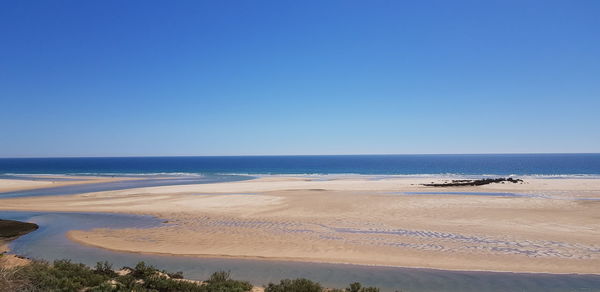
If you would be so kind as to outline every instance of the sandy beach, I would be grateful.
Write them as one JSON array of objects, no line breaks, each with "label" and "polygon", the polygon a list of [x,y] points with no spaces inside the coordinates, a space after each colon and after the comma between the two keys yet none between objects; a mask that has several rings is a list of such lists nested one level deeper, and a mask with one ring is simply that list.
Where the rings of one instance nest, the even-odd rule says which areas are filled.
[{"label": "sandy beach", "polygon": [[38,175],[34,176],[27,176],[34,179],[0,179],[0,193],[24,190],[55,187],[71,185],[76,185],[94,183],[100,183],[124,180],[129,180],[134,178],[120,177],[88,176],[72,176],[50,175]]},{"label": "sandy beach", "polygon": [[[160,227],[145,229],[101,229],[69,232],[69,238],[81,243],[121,251],[218,257],[237,257],[282,260],[467,270],[564,273],[600,273],[600,179],[556,179],[524,178],[525,182],[517,184],[509,183],[470,187],[425,187],[420,184],[452,179],[436,177],[327,175],[323,176],[266,176],[246,181],[206,184],[151,187],[63,196],[0,199],[0,210],[111,212],[155,215],[166,221]],[[407,192],[450,192],[454,194],[407,194]],[[0,179],[0,189],[8,184]],[[468,196],[459,192],[478,192]]]}]

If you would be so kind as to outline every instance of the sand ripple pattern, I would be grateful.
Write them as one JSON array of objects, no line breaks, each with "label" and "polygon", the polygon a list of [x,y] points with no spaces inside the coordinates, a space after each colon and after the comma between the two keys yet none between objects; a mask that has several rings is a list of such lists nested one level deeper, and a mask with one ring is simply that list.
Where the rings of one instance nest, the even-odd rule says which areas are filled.
[{"label": "sand ripple pattern", "polygon": [[238,218],[216,218],[206,216],[193,221],[183,220],[172,224],[206,233],[228,231],[226,232],[239,233],[259,231],[275,235],[296,236],[313,238],[351,245],[362,246],[381,246],[405,248],[427,251],[436,251],[448,253],[464,252],[473,253],[507,255],[518,255],[536,258],[591,259],[600,259],[600,246],[579,244],[564,242],[537,240],[510,240],[485,236],[469,235],[428,230],[417,230],[379,227],[373,223],[369,224],[362,222],[360,226],[370,226],[369,228],[359,227],[338,227],[326,224],[295,222],[280,222],[272,220],[246,220]]}]

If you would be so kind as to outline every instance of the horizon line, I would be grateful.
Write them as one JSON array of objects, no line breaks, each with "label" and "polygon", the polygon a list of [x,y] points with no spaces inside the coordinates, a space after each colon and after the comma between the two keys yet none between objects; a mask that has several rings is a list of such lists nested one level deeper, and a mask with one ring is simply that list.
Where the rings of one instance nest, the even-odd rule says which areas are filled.
[{"label": "horizon line", "polygon": [[0,157],[0,159],[41,159],[45,158],[50,159],[73,158],[160,158],[183,157],[287,157],[292,157],[327,156],[400,156],[423,155],[528,155],[569,154],[600,154],[600,152],[494,152],[490,153],[404,153],[370,154],[257,154],[235,155],[135,155],[113,156],[34,156]]}]

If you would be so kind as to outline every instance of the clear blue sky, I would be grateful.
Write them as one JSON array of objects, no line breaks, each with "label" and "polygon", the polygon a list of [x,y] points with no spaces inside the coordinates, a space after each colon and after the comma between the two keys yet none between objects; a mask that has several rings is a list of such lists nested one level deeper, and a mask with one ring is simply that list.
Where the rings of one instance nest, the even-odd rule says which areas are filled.
[{"label": "clear blue sky", "polygon": [[425,153],[600,152],[600,0],[409,1],[245,1],[38,1],[4,0],[0,4],[0,157],[174,155]]}]

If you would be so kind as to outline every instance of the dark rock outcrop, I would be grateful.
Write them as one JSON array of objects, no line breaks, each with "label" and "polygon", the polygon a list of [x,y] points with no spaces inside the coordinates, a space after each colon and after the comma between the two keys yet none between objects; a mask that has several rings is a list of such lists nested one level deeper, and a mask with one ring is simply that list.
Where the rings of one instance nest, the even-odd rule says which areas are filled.
[{"label": "dark rock outcrop", "polygon": [[464,186],[476,186],[485,185],[493,183],[502,183],[506,182],[513,183],[523,183],[523,179],[505,178],[488,178],[484,179],[464,180],[452,180],[448,182],[436,183],[422,184],[424,186],[441,187]]}]

